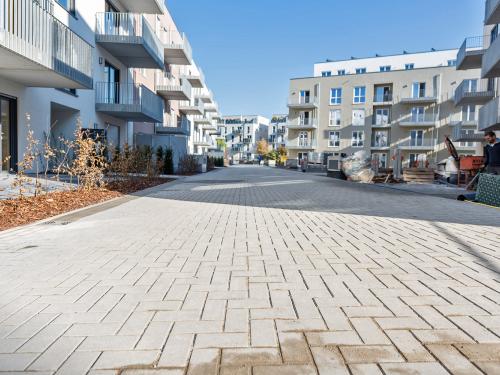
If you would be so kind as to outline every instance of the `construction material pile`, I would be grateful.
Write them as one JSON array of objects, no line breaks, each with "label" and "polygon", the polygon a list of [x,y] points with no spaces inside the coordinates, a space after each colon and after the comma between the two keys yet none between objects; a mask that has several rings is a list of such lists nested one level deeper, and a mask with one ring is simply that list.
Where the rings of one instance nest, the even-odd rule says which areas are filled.
[{"label": "construction material pile", "polygon": [[344,173],[348,180],[356,182],[367,183],[371,183],[375,176],[375,172],[371,169],[371,154],[365,151],[359,151],[350,156],[342,159],[342,169]]}]

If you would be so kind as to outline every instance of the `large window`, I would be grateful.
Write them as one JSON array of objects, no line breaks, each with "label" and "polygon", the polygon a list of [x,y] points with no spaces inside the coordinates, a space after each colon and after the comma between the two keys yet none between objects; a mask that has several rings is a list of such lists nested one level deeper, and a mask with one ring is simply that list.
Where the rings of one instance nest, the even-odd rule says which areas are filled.
[{"label": "large window", "polygon": [[306,104],[311,102],[310,90],[301,90],[300,93],[300,103],[302,104]]},{"label": "large window", "polygon": [[333,88],[331,89],[330,104],[333,105],[338,105],[342,103],[342,89],[340,88]]},{"label": "large window", "polygon": [[376,108],[375,111],[374,125],[381,126],[385,126],[390,124],[390,109],[388,108]]},{"label": "large window", "polygon": [[335,110],[330,110],[329,117],[329,126],[340,126],[341,124],[341,110],[337,109],[333,109]]},{"label": "large window", "polygon": [[410,146],[424,146],[424,134],[423,130],[412,130],[410,133]]},{"label": "large window", "polygon": [[415,98],[424,98],[426,95],[426,83],[424,82],[414,82],[412,86],[412,97]]},{"label": "large window", "polygon": [[364,145],[364,131],[356,131],[352,132],[352,144],[351,142],[352,147],[363,147]]},{"label": "large window", "polygon": [[413,107],[411,111],[411,121],[414,122],[420,123],[421,122],[425,122],[426,118],[425,117],[425,108],[423,107]]},{"label": "large window", "polygon": [[372,140],[372,146],[375,147],[388,147],[389,141],[389,135],[388,131],[376,131],[373,133]]},{"label": "large window", "polygon": [[353,102],[354,104],[365,103],[366,101],[366,88],[365,86],[361,86],[359,87],[355,87],[354,89]]},{"label": "large window", "polygon": [[330,131],[329,134],[328,147],[340,147],[340,132],[338,131]]},{"label": "large window", "polygon": [[352,111],[352,125],[355,126],[364,126],[365,124],[365,110],[363,109],[356,109]]},{"label": "large window", "polygon": [[463,106],[462,109],[462,121],[471,122],[476,121],[477,119],[476,114],[477,116],[476,107],[475,105],[469,105],[467,106]]}]

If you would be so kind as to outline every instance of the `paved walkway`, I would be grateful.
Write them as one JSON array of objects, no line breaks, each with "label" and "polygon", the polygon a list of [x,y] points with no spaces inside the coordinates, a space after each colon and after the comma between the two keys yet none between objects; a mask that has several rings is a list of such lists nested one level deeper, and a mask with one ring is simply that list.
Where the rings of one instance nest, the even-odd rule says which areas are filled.
[{"label": "paved walkway", "polygon": [[242,166],[191,178],[161,187],[149,194],[86,217],[76,215],[0,236],[0,371],[45,374],[207,375],[355,374],[500,374],[500,210],[372,186],[358,185],[294,172]]}]

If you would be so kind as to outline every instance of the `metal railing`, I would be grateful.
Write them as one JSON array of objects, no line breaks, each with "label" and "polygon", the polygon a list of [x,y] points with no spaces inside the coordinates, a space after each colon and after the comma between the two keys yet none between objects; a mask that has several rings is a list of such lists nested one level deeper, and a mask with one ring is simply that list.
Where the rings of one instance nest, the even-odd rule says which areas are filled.
[{"label": "metal railing", "polygon": [[0,0],[0,45],[64,76],[87,88],[92,88],[93,84],[92,73],[92,56],[93,50],[92,46],[76,34],[69,28],[54,17],[51,13],[51,7],[46,1],[40,2],[33,0]]},{"label": "metal railing", "polygon": [[316,118],[299,118],[297,119],[289,122],[288,125],[289,129],[290,128],[313,127],[315,127],[314,128],[318,126],[318,119]]},{"label": "metal railing", "polygon": [[421,138],[416,138],[412,139],[409,139],[402,141],[398,143],[398,147],[403,148],[416,148],[414,149],[423,148],[433,148],[435,147],[437,143],[435,139]]},{"label": "metal railing", "polygon": [[190,79],[194,79],[198,78],[201,82],[205,82],[205,77],[203,72],[201,68],[197,67],[196,66],[196,71],[191,70],[189,66],[184,66],[181,71],[181,77],[183,78]]},{"label": "metal railing", "polygon": [[371,147],[376,148],[383,148],[390,147],[390,142],[389,137],[376,139],[372,136]]},{"label": "metal railing", "polygon": [[292,149],[313,149],[317,147],[317,141],[315,140],[291,140],[286,142],[286,147]]},{"label": "metal railing", "polygon": [[160,114],[163,118],[163,100],[153,92],[143,85],[132,83],[97,82],[95,90],[96,92],[96,104],[113,104],[125,106],[134,106],[136,111],[148,114],[153,114],[157,116]]},{"label": "metal railing", "polygon": [[385,94],[375,94],[373,100],[373,102],[377,103],[384,102],[392,102],[393,98],[393,94],[392,93],[389,93]]},{"label": "metal railing", "polygon": [[170,30],[162,30],[160,33],[160,39],[166,49],[167,48],[184,49],[184,51],[189,60],[193,59],[192,58],[192,48],[185,33],[181,33],[177,30],[173,30],[169,29]]},{"label": "metal railing", "polygon": [[131,38],[131,42],[138,43],[141,37],[150,51],[154,54],[155,58],[163,63],[164,59],[164,50],[161,41],[147,21],[143,14],[107,12],[96,14],[96,35],[111,37],[118,42],[123,42],[125,37]]},{"label": "metal railing", "polygon": [[157,73],[155,79],[155,86],[157,91],[161,89],[161,90],[172,91],[182,91],[188,97],[192,97],[192,88],[190,84],[187,80],[178,80],[175,76],[170,73]]},{"label": "metal railing", "polygon": [[181,101],[179,104],[179,108],[181,109],[185,109],[196,110],[202,113],[203,113],[204,109],[203,103],[200,101],[197,103],[195,103],[191,101]]},{"label": "metal railing", "polygon": [[306,97],[297,96],[293,96],[288,98],[288,106],[298,106],[303,105],[308,106],[312,105],[317,106],[319,105],[319,101],[317,97],[312,96]]},{"label": "metal railing", "polygon": [[438,122],[439,118],[438,114],[432,113],[426,113],[420,114],[422,113],[415,114],[417,113],[413,113],[405,117],[401,118],[400,123],[400,125],[409,124],[416,124],[423,123],[421,124],[433,123]]},{"label": "metal railing", "polygon": [[484,37],[482,36],[479,36],[475,37],[469,37],[465,39],[461,46],[457,55],[457,65],[461,65],[460,64],[464,59],[467,53],[468,52],[474,50],[480,50],[484,49]]},{"label": "metal railing", "polygon": [[494,96],[494,79],[480,79],[478,80],[463,80],[460,84],[455,91],[454,99],[456,104],[460,102],[467,97],[486,97],[486,98]]}]

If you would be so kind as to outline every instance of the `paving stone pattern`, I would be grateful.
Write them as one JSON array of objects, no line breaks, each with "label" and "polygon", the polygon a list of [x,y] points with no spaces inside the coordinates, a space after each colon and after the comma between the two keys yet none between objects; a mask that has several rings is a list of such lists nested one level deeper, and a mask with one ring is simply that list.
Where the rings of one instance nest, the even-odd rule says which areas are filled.
[{"label": "paving stone pattern", "polygon": [[139,198],[67,223],[59,221],[0,234],[0,373],[61,374],[188,375],[373,374],[500,374],[500,211],[488,207],[377,187],[358,185],[297,172],[242,166],[193,177],[160,187]]}]

